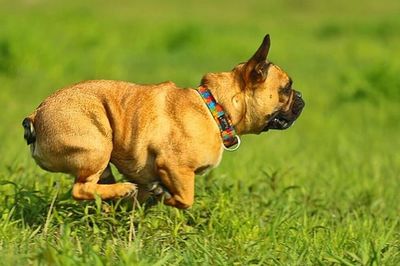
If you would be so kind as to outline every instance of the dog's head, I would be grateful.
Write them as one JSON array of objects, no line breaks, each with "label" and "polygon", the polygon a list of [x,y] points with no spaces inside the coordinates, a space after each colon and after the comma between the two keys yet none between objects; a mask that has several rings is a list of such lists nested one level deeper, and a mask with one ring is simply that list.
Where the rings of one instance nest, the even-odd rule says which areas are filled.
[{"label": "dog's head", "polygon": [[266,35],[261,45],[254,55],[245,63],[240,64],[234,68],[232,72],[240,88],[240,93],[233,98],[233,104],[236,110],[242,110],[243,133],[259,133],[273,129],[278,129],[280,130],[289,128],[299,116],[305,104],[303,100],[300,92],[293,89],[291,78],[279,67],[267,60],[267,56],[270,46],[270,36]]}]

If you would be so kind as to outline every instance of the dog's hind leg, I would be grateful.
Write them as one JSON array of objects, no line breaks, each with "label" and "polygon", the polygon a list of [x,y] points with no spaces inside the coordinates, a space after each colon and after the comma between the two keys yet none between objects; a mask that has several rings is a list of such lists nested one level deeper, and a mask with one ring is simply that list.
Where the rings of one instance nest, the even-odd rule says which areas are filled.
[{"label": "dog's hind leg", "polygon": [[[101,199],[105,200],[118,198],[135,196],[137,192],[137,187],[135,184],[127,182],[123,183],[105,184],[99,183],[99,181],[104,172],[108,171],[111,173],[108,165],[105,171],[101,171],[91,175],[83,177],[76,178],[75,183],[72,190],[72,196],[77,200],[94,200],[97,194]],[[106,179],[111,177],[106,173]]]}]

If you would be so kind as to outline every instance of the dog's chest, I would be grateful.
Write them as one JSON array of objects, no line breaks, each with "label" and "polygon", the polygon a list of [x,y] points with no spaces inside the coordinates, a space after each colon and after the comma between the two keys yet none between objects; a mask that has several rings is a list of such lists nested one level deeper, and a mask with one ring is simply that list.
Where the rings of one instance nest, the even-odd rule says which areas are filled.
[{"label": "dog's chest", "polygon": [[223,150],[222,145],[218,152],[211,154],[208,155],[207,158],[204,158],[203,162],[199,167],[195,169],[195,174],[198,175],[203,175],[205,174],[214,168],[218,166],[221,161],[223,152]]}]

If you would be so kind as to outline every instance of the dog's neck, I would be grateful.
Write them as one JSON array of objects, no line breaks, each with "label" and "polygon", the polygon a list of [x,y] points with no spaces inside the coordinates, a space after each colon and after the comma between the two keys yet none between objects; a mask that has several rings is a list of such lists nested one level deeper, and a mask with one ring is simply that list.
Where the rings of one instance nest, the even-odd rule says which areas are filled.
[{"label": "dog's neck", "polygon": [[225,111],[229,116],[236,131],[240,135],[246,133],[245,117],[246,109],[244,105],[244,100],[240,99],[234,100],[238,97],[244,97],[240,88],[240,81],[235,78],[233,72],[222,72],[220,73],[209,73],[204,76],[201,82],[201,86],[203,86],[210,90],[217,102],[222,105]]}]

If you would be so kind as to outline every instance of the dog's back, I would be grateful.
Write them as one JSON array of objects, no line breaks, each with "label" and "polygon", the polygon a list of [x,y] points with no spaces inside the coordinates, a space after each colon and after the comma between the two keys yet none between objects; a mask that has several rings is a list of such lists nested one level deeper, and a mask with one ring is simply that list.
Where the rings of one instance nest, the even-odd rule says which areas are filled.
[{"label": "dog's back", "polygon": [[[169,120],[166,116],[179,120],[182,103],[190,104],[190,100],[185,95],[184,90],[177,88],[174,83],[168,82],[152,85],[140,85],[121,81],[95,80],[76,84],[58,91],[46,98],[32,114],[23,120],[24,137],[31,148],[32,156],[40,167],[48,171],[69,173],[75,176],[86,175],[96,169],[104,169],[111,160],[127,176],[136,172],[138,176],[149,175],[147,168],[149,145],[167,141],[166,137],[171,129]],[[130,157],[132,159],[127,162],[126,157]],[[142,173],[138,173],[138,169],[143,169]],[[175,134],[180,134],[175,129]]]}]

